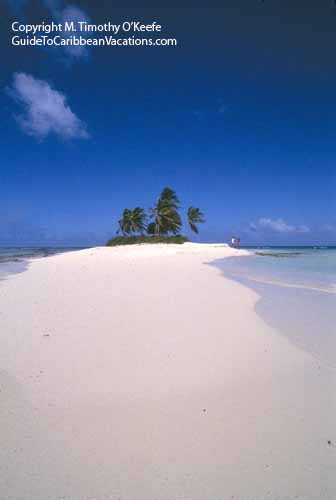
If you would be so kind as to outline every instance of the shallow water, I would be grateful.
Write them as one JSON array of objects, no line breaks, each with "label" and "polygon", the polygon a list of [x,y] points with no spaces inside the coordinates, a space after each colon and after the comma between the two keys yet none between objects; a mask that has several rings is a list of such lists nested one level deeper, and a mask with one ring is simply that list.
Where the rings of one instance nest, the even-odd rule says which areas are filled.
[{"label": "shallow water", "polygon": [[220,268],[226,277],[235,280],[256,291],[260,297],[256,305],[256,311],[262,319],[288,338],[292,343],[307,351],[322,362],[336,368],[336,248],[317,249],[313,248],[273,248],[269,249],[251,249],[251,256],[237,257],[217,260],[214,264]]},{"label": "shallow water", "polygon": [[15,274],[17,274],[23,272],[27,269],[28,265],[29,264],[23,261],[19,261],[21,262],[4,262],[0,263],[0,281],[5,279],[8,275]]}]

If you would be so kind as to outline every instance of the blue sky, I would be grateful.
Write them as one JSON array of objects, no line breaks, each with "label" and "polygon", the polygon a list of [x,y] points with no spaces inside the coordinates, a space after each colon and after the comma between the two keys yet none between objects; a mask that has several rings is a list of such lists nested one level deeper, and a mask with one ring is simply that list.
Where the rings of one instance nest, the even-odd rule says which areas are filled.
[{"label": "blue sky", "polygon": [[[336,9],[331,1],[298,2],[250,1],[222,2],[223,8],[123,8],[92,1],[60,2],[52,1],[12,0],[1,7],[0,126],[1,130],[0,189],[0,245],[101,245],[114,234],[122,208],[140,205],[148,208],[163,187],[170,186],[177,191],[185,211],[191,203],[202,208],[207,221],[201,229],[198,241],[225,241],[233,234],[240,234],[243,244],[336,244],[335,162],[336,150],[336,65],[334,56],[336,43]],[[177,47],[148,47],[96,48],[78,51],[10,46],[11,22],[35,23],[69,18],[90,20],[94,23],[135,19],[162,24],[165,37],[176,37]]]}]

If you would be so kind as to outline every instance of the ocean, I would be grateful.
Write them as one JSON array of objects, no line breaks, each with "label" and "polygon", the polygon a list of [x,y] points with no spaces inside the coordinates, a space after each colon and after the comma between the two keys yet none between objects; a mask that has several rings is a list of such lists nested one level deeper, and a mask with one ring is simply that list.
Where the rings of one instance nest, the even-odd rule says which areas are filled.
[{"label": "ocean", "polygon": [[239,282],[257,292],[259,299],[255,307],[257,314],[277,331],[298,347],[305,350],[315,357],[317,361],[325,363],[336,368],[336,247],[257,247],[259,248],[245,248],[250,251],[250,255],[217,260],[215,263],[228,278]]}]

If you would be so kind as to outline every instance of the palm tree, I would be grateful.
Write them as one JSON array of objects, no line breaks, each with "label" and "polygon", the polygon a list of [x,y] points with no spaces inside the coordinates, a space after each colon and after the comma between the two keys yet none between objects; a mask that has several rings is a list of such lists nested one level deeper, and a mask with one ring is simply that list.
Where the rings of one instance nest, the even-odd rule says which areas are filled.
[{"label": "palm tree", "polygon": [[146,215],[144,209],[140,207],[137,207],[133,209],[124,209],[122,217],[118,222],[119,228],[117,233],[121,232],[125,236],[135,232],[139,232],[143,233],[145,229],[146,225]]},{"label": "palm tree", "polygon": [[130,233],[130,227],[129,222],[131,211],[131,210],[126,208],[123,212],[122,217],[118,222],[118,227],[117,234],[119,234],[121,232],[123,236],[124,236]]},{"label": "palm tree", "polygon": [[147,234],[152,236],[156,234],[155,233],[156,227],[155,222],[150,222],[147,226]]},{"label": "palm tree", "polygon": [[175,191],[169,188],[164,188],[157,200],[155,206],[150,209],[150,217],[154,219],[155,227],[155,235],[159,236],[171,232],[174,234],[178,234],[181,228],[182,224],[181,218],[178,212],[178,210],[180,203]]},{"label": "palm tree", "polygon": [[168,187],[167,187],[162,190],[160,197],[161,200],[165,202],[170,204],[171,206],[177,210],[180,206],[180,200],[179,200],[175,191]]},{"label": "palm tree", "polygon": [[187,214],[188,218],[188,220],[191,230],[197,234],[199,233],[198,228],[196,224],[205,222],[204,215],[199,208],[198,208],[191,206],[188,210]]}]

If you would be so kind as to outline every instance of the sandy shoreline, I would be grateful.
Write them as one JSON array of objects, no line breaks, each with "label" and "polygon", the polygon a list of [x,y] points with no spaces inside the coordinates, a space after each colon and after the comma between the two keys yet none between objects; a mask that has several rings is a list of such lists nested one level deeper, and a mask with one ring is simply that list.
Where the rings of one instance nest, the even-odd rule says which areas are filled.
[{"label": "sandy shoreline", "polygon": [[27,271],[0,282],[0,436],[0,498],[6,500],[193,500],[332,499],[336,497],[335,461],[336,457],[336,420],[335,373],[273,331],[253,312],[258,295],[250,290],[223,277],[217,268],[205,264],[236,252],[224,246],[187,244],[88,249],[32,261]]}]

